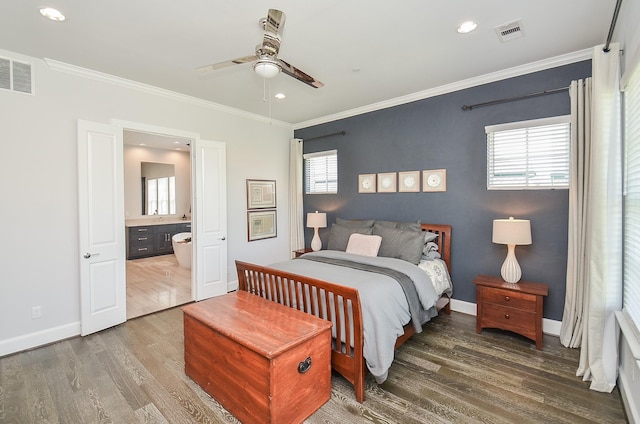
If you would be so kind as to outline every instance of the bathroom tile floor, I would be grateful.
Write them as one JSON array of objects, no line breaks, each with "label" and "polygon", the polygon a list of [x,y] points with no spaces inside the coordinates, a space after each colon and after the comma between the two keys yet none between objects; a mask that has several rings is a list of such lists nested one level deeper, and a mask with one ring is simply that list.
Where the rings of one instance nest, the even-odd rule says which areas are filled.
[{"label": "bathroom tile floor", "polygon": [[126,261],[127,297],[127,319],[133,318],[190,302],[192,298],[191,291],[191,270],[180,266],[179,266],[174,254]]}]

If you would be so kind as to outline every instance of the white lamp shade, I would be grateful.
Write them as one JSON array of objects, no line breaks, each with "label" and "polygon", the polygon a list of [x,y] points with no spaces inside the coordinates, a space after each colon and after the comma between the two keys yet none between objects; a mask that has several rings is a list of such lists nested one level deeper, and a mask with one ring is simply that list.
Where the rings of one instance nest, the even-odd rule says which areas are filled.
[{"label": "white lamp shade", "polygon": [[254,71],[259,75],[264,78],[272,78],[276,76],[280,71],[280,67],[275,63],[271,61],[266,60],[264,61],[258,61],[254,66]]},{"label": "white lamp shade", "polygon": [[515,245],[528,245],[532,243],[531,237],[530,220],[515,219],[511,217],[508,219],[497,219],[493,221],[493,233],[492,240],[494,243],[505,244],[508,246],[507,256],[501,268],[501,275],[504,280],[509,283],[516,283],[520,280],[522,273],[515,255]]},{"label": "white lamp shade", "polygon": [[493,234],[492,241],[499,244],[528,245],[532,243],[530,221],[528,220],[510,218],[508,219],[497,219],[493,221]]},{"label": "white lamp shade", "polygon": [[307,213],[307,228],[323,228],[327,227],[326,213],[320,213],[316,211],[315,213]]}]

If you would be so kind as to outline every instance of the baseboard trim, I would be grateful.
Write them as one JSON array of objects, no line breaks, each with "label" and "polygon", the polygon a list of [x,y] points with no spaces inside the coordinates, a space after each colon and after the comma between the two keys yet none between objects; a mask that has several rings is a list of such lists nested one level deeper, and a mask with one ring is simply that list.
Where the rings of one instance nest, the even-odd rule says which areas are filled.
[{"label": "baseboard trim", "polygon": [[0,341],[0,357],[41,346],[68,338],[80,335],[80,322],[75,322],[60,326],[35,332],[12,338]]},{"label": "baseboard trim", "polygon": [[[474,303],[453,299],[451,299],[451,310],[462,313],[475,316],[477,315],[477,305]],[[543,318],[543,333],[555,336],[559,336],[561,327],[561,321],[551,320],[552,319]]]},{"label": "baseboard trim", "polygon": [[228,281],[227,284],[227,291],[228,293],[231,292],[238,290],[239,286],[239,284],[238,280],[233,280],[235,281]]}]

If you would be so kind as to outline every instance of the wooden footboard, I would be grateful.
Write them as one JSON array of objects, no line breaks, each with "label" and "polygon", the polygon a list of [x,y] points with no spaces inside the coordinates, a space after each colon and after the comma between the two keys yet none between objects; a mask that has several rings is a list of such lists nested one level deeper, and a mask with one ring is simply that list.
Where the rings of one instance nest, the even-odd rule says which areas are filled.
[{"label": "wooden footboard", "polygon": [[364,402],[364,389],[365,367],[363,352],[364,343],[360,300],[357,289],[338,285],[325,281],[236,260],[236,265],[240,289],[264,298],[313,315],[331,322],[333,338],[331,362],[334,370],[338,372],[354,385],[357,402]]}]

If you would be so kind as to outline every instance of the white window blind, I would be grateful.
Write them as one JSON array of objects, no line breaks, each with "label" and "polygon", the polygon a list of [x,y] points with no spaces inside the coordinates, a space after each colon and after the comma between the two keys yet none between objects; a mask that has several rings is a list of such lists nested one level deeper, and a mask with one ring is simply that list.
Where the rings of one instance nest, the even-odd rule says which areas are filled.
[{"label": "white window blind", "polygon": [[570,142],[570,116],[554,117],[484,127],[487,135],[487,189],[492,190],[568,188],[569,184]]},{"label": "white window blind", "polygon": [[631,317],[637,329],[640,329],[640,67],[638,67],[631,78],[624,93],[625,125],[625,174],[624,217],[624,288],[623,307]]},{"label": "white window blind", "polygon": [[307,154],[303,155],[304,161],[305,183],[305,194],[337,193],[338,187],[337,154],[337,150],[333,150]]}]

